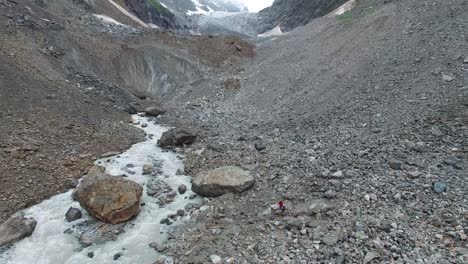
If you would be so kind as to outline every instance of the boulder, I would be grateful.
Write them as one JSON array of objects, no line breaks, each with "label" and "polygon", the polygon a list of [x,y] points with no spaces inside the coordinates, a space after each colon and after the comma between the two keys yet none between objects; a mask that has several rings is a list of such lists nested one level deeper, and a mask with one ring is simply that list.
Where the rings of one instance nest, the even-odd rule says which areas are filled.
[{"label": "boulder", "polygon": [[255,180],[249,172],[241,169],[242,168],[231,166],[221,167],[210,171],[206,171],[199,173],[193,181],[192,186],[192,190],[196,193],[202,196],[209,197],[213,197],[220,196],[226,193],[240,193],[253,186],[255,182]]},{"label": "boulder", "polygon": [[163,133],[161,138],[158,142],[158,145],[162,148],[169,148],[175,146],[181,146],[191,144],[195,141],[196,137],[196,135],[189,131],[189,130],[181,128],[177,128],[165,132]]},{"label": "boulder", "polygon": [[178,187],[178,191],[180,194],[184,194],[187,190],[187,189],[186,185],[182,184]]},{"label": "boulder", "polygon": [[151,174],[152,170],[153,172],[154,167],[152,165],[146,164],[145,164],[142,169],[143,169],[143,175],[147,175]]},{"label": "boulder", "polygon": [[19,215],[14,215],[1,225],[0,226],[0,247],[12,244],[24,238],[31,236],[36,226],[37,222],[33,219],[29,219]]},{"label": "boulder", "polygon": [[74,221],[82,218],[82,214],[81,210],[80,210],[76,208],[70,207],[68,211],[66,212],[65,217],[68,222],[72,222]]},{"label": "boulder", "polygon": [[73,199],[79,202],[82,207],[91,215],[100,220],[107,223],[115,224],[126,221],[139,213],[140,201],[142,194],[143,188],[136,183],[125,179],[121,177],[115,177],[101,173],[89,174],[83,178],[80,185],[73,194]]},{"label": "boulder", "polygon": [[154,106],[153,106],[145,109],[145,114],[149,116],[152,116],[157,117],[164,114],[166,111],[158,107]]}]

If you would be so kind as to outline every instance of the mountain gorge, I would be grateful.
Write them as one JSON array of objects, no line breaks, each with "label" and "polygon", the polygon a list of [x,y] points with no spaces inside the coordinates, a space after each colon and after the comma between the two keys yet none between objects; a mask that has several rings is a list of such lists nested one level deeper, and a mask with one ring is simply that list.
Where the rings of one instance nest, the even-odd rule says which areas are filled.
[{"label": "mountain gorge", "polygon": [[468,164],[468,4],[467,0],[331,0],[278,0],[258,13],[248,13],[245,6],[222,0],[0,0],[0,264],[111,263],[418,263],[465,263],[468,259],[468,183],[466,179]]}]

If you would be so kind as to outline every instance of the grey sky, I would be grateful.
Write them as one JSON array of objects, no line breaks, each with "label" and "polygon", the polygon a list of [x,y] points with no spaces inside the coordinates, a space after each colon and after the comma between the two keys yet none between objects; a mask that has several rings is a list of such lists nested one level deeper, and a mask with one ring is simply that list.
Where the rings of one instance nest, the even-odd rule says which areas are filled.
[{"label": "grey sky", "polygon": [[273,2],[275,0],[232,0],[241,2],[247,6],[249,8],[250,12],[257,12],[261,10],[266,7],[270,6]]}]

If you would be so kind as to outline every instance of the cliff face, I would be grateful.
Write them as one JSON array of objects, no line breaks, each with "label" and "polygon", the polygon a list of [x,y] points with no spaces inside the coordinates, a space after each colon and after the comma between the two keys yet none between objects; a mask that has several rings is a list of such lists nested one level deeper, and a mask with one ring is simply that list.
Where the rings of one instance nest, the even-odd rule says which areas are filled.
[{"label": "cliff face", "polygon": [[165,29],[182,29],[184,26],[179,22],[174,14],[170,10],[165,7],[157,0],[125,0],[126,6],[144,22],[153,24]]},{"label": "cliff face", "polygon": [[313,19],[327,14],[348,0],[276,0],[271,7],[269,7],[259,12],[256,27],[259,33],[262,33],[272,29],[279,25],[283,32],[290,31],[299,26],[305,25]]},{"label": "cliff face", "polygon": [[197,14],[201,14],[214,11],[229,12],[231,13],[249,11],[246,7],[241,5],[235,4],[226,0],[200,0],[196,1],[192,0],[161,0],[161,3],[174,12],[183,15]]}]

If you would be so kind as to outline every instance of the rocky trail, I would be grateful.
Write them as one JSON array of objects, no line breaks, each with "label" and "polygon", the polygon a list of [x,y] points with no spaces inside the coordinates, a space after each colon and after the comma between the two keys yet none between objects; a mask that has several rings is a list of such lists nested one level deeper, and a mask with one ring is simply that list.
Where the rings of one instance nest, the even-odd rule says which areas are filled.
[{"label": "rocky trail", "polygon": [[[0,1],[0,81],[1,159],[0,220],[7,221],[0,226],[0,250],[0,263],[366,263],[466,263],[468,259],[468,24],[467,0],[371,0],[310,2],[306,8],[322,7],[331,12],[296,12],[302,3],[278,0],[257,23],[268,32],[260,37],[250,37],[253,25],[235,24],[236,30],[250,30],[240,37],[189,34],[137,27],[119,12],[102,3],[84,9],[85,3],[70,5],[62,1]],[[123,25],[102,22],[92,14],[109,16]],[[278,209],[278,201],[284,201],[285,211]],[[345,9],[332,13],[343,3]],[[215,32],[226,30],[216,24]],[[19,226],[20,232],[9,232]],[[124,2],[114,1],[125,8]]]}]

